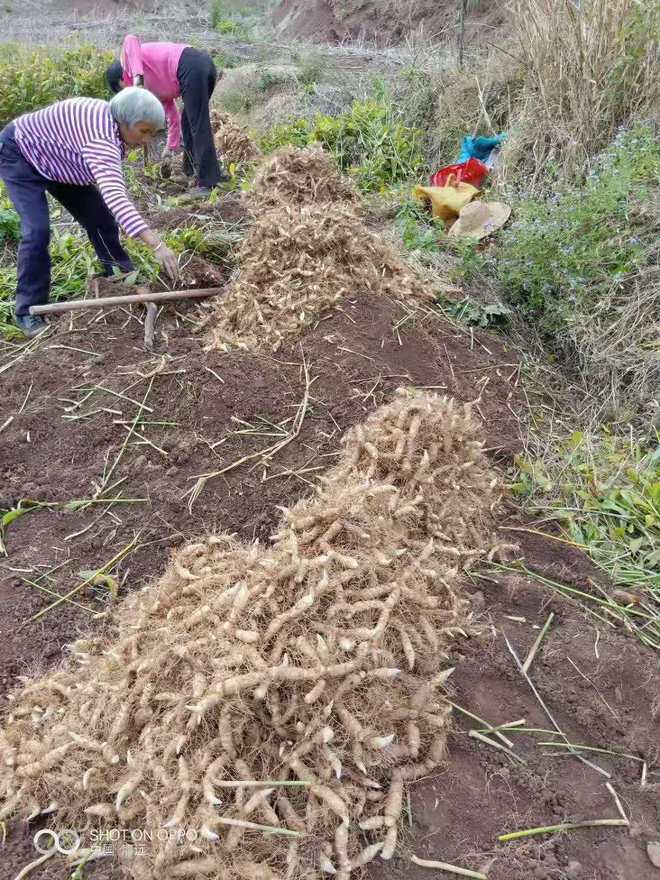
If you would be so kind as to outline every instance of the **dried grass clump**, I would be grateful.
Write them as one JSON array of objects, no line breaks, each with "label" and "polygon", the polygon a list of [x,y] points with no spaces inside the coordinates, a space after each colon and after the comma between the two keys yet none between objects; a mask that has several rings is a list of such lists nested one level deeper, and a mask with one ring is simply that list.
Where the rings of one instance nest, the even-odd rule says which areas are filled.
[{"label": "dried grass clump", "polygon": [[636,0],[584,0],[579,4],[569,0],[513,0],[511,19],[515,26],[517,42],[516,55],[521,58],[525,77],[525,104],[517,130],[529,130],[529,137],[517,135],[520,154],[533,154],[537,167],[543,169],[551,158],[571,173],[580,172],[591,156],[611,140],[618,126],[637,116],[653,113],[658,101],[658,28],[660,24],[660,6],[656,3],[641,3]]},{"label": "dried grass clump", "polygon": [[287,146],[278,150],[261,165],[255,178],[253,192],[260,205],[277,205],[281,203],[300,206],[313,203],[332,202],[344,202],[358,206],[359,198],[357,192],[350,181],[342,174],[333,158],[319,146],[300,148],[293,146]]},{"label": "dried grass clump", "polygon": [[78,641],[67,667],[30,683],[14,698],[0,741],[2,817],[35,814],[55,801],[57,821],[79,829],[84,821],[163,832],[124,866],[135,880],[212,876],[236,880],[318,878],[327,872],[345,880],[376,856],[389,859],[395,851],[405,783],[433,772],[443,759],[450,708],[443,695],[448,645],[469,616],[457,590],[460,568],[487,551],[497,482],[484,457],[479,432],[467,408],[423,393],[404,393],[345,437],[343,458],[312,497],[285,511],[271,548],[241,544],[225,534],[183,548],[158,584],[122,604],[118,637],[103,647]]},{"label": "dried grass clump", "polygon": [[245,130],[228,114],[215,110],[211,110],[211,126],[214,133],[214,141],[216,149],[226,164],[232,163],[245,165],[254,161],[260,156],[260,151],[257,145]]},{"label": "dried grass clump", "polygon": [[650,252],[649,264],[624,280],[619,279],[595,301],[590,300],[588,306],[576,310],[570,330],[580,357],[581,366],[592,390],[597,387],[599,392],[594,401],[600,414],[605,403],[611,413],[624,413],[626,420],[641,419],[642,424],[657,424],[659,407],[657,390],[660,386],[660,354],[658,350],[660,303],[660,268],[657,264],[657,248]]},{"label": "dried grass clump", "polygon": [[237,257],[240,270],[227,295],[219,303],[211,324],[212,346],[230,345],[277,350],[286,339],[295,337],[344,297],[375,293],[407,298],[411,297],[424,298],[429,295],[417,277],[397,259],[393,251],[382,239],[370,232],[348,207],[329,204],[314,204],[300,208],[283,204],[259,215],[243,243]]}]

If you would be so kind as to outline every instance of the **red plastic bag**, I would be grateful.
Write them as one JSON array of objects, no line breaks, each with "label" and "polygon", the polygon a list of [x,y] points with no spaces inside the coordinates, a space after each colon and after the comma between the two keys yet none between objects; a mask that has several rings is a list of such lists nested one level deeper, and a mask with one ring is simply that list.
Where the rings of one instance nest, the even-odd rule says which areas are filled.
[{"label": "red plastic bag", "polygon": [[465,162],[443,167],[430,177],[430,184],[435,187],[439,187],[461,183],[468,183],[478,188],[482,186],[488,174],[489,169],[485,164],[474,158],[471,158]]}]

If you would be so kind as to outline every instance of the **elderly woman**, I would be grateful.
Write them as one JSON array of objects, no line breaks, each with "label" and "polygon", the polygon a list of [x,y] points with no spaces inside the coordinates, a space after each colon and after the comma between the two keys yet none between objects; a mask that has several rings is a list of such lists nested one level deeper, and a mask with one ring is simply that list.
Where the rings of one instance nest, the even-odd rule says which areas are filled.
[{"label": "elderly woman", "polygon": [[[143,85],[163,103],[168,123],[167,152],[175,151],[180,147],[183,134],[184,160],[184,171],[187,176],[196,178],[197,187],[188,194],[205,199],[219,183],[229,178],[220,168],[214,143],[210,120],[209,104],[218,76],[214,62],[208,53],[184,44],[165,42],[140,42],[136,36],[128,35],[124,40],[119,59],[108,67],[106,75],[111,90],[116,93],[125,86]],[[176,103],[178,96],[183,99],[183,115],[179,113]]]},{"label": "elderly woman", "polygon": [[130,237],[139,239],[153,249],[156,259],[173,279],[177,273],[177,259],[142,218],[127,195],[121,165],[127,147],[146,145],[165,124],[163,107],[154,95],[141,88],[127,88],[109,102],[87,98],[75,98],[58,102],[44,109],[19,117],[0,133],[0,177],[21,220],[21,240],[18,253],[18,279],[16,297],[16,324],[28,338],[35,336],[47,326],[42,317],[29,315],[30,306],[47,303],[50,288],[49,213],[46,192],[50,193],[85,229],[100,261],[104,275],[112,275],[115,266],[129,272],[134,266],[119,240],[119,226]]}]

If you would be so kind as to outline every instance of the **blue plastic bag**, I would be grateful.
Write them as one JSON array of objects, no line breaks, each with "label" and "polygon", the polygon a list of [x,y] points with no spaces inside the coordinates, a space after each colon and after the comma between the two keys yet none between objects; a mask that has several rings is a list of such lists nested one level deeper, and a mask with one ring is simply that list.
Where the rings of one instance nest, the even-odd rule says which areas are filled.
[{"label": "blue plastic bag", "polygon": [[479,136],[475,137],[467,136],[463,139],[459,162],[465,162],[471,158],[475,158],[482,162],[486,162],[494,148],[499,147],[506,137],[505,133],[494,137]]}]

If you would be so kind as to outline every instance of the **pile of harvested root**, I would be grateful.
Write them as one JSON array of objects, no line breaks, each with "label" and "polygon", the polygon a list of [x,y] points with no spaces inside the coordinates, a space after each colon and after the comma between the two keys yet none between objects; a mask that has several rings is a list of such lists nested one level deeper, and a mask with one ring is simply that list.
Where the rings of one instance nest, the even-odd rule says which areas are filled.
[{"label": "pile of harvested root", "polygon": [[333,158],[319,146],[304,148],[290,146],[281,148],[261,164],[255,178],[253,192],[259,206],[276,205],[282,202],[287,204],[300,206],[314,203],[333,202],[345,202],[358,206],[359,197],[351,181],[342,174]]},{"label": "pile of harvested root", "polygon": [[324,203],[298,208],[283,204],[257,216],[237,256],[239,271],[226,296],[222,298],[209,323],[212,346],[236,345],[243,347],[277,350],[285,340],[297,337],[325,312],[347,296],[382,294],[397,298],[425,298],[428,294],[419,279],[399,261],[390,247],[364,225],[349,207]]},{"label": "pile of harvested root", "polygon": [[215,110],[211,110],[211,125],[214,135],[214,143],[217,151],[225,164],[248,164],[256,160],[260,154],[258,146],[246,131],[228,114]]},{"label": "pile of harvested root", "polygon": [[466,408],[426,394],[406,392],[347,434],[341,461],[313,496],[286,510],[271,548],[242,544],[225,535],[191,545],[180,551],[159,583],[123,603],[118,638],[106,644],[78,641],[66,668],[31,682],[16,696],[0,740],[2,817],[34,814],[56,803],[53,821],[81,829],[83,822],[154,832],[145,852],[123,852],[129,874],[138,880],[202,877],[273,880],[333,874],[343,880],[378,855],[390,859],[396,847],[405,783],[433,772],[444,756],[449,707],[443,696],[448,645],[470,618],[457,592],[460,569],[487,551],[498,486],[482,452],[479,430]]}]

